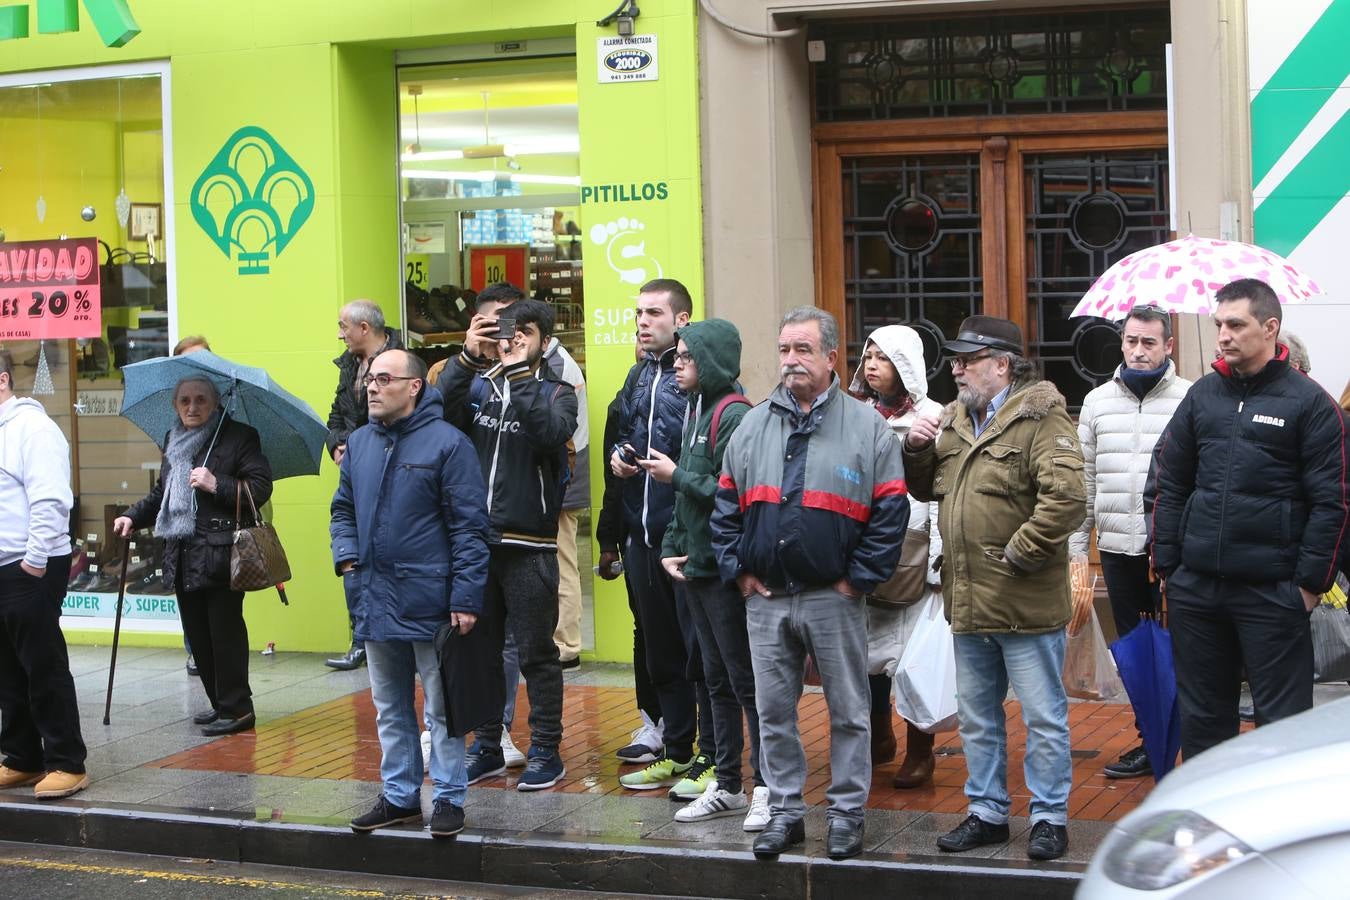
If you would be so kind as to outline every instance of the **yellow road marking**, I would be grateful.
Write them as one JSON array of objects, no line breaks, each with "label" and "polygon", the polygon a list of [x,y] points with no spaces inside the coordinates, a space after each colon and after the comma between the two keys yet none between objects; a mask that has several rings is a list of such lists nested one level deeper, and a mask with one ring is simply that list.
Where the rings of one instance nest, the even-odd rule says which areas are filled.
[{"label": "yellow road marking", "polygon": [[382,898],[392,896],[426,896],[422,895],[391,895],[375,890],[363,890],[232,876],[171,872],[125,867],[108,866],[27,859],[0,859],[0,866],[23,867],[32,869],[121,876],[250,888],[282,888],[319,890],[334,896],[358,898]]}]

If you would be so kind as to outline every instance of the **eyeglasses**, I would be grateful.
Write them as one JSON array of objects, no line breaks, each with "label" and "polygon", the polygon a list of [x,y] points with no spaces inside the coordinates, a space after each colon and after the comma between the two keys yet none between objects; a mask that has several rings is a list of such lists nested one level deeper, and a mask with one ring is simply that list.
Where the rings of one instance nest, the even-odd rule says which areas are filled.
[{"label": "eyeglasses", "polygon": [[958,368],[968,368],[974,363],[994,355],[988,351],[971,356],[959,356],[953,357],[950,361],[950,367],[954,370]]},{"label": "eyeglasses", "polygon": [[367,375],[362,378],[362,384],[363,388],[368,388],[372,382],[376,384],[381,388],[387,388],[394,381],[416,380],[416,376],[396,376],[381,372],[374,375]]},{"label": "eyeglasses", "polygon": [[683,352],[677,352],[674,358],[674,364],[688,364],[694,361],[691,353],[687,351]]}]

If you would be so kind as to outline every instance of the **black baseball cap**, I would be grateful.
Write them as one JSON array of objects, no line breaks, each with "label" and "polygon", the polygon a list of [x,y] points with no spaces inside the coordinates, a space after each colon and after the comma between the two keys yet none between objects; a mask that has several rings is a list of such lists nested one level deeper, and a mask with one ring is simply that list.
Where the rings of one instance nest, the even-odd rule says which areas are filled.
[{"label": "black baseball cap", "polygon": [[953,354],[963,354],[977,352],[983,349],[993,349],[1006,351],[1021,355],[1024,351],[1022,332],[1017,324],[1009,320],[991,316],[977,315],[968,317],[962,322],[956,338],[943,344],[943,350]]}]

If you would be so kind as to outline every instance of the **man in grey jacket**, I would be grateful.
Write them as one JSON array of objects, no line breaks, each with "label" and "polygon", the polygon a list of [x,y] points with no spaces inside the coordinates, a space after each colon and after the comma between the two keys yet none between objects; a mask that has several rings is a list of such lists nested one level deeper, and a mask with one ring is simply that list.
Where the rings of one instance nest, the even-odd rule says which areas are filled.
[{"label": "man in grey jacket", "polygon": [[[1192,384],[1178,375],[1170,357],[1174,344],[1170,315],[1154,306],[1134,306],[1121,329],[1123,362],[1111,380],[1087,394],[1077,427],[1083,452],[1087,502],[1087,519],[1070,541],[1071,556],[1086,557],[1092,528],[1097,529],[1097,545],[1118,636],[1123,636],[1139,623],[1141,614],[1154,612],[1161,606],[1158,582],[1150,579],[1147,545],[1148,529],[1143,506],[1143,493],[1154,446]],[[1139,744],[1104,769],[1108,778],[1142,777],[1153,774],[1141,740]]]}]

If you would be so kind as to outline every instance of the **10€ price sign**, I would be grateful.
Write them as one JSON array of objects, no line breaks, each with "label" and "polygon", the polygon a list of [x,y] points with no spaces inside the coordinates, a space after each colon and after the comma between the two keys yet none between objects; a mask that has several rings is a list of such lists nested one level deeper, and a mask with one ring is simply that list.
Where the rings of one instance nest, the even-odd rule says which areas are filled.
[{"label": "10\u20ac price sign", "polygon": [[97,337],[102,332],[100,277],[97,238],[82,238],[66,240],[0,243],[0,340],[35,340]]}]

